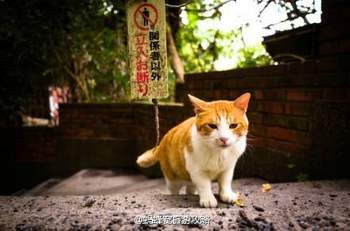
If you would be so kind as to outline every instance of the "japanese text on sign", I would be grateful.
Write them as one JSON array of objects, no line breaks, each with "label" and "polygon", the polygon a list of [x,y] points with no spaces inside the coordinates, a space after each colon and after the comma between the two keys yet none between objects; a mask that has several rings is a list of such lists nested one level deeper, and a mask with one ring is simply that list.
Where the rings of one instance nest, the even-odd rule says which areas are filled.
[{"label": "japanese text on sign", "polygon": [[131,91],[132,98],[163,98],[168,96],[167,77],[165,21],[165,5],[164,1],[156,0],[151,0],[146,3],[143,1],[129,1],[127,10],[128,14],[129,53],[130,59]]}]

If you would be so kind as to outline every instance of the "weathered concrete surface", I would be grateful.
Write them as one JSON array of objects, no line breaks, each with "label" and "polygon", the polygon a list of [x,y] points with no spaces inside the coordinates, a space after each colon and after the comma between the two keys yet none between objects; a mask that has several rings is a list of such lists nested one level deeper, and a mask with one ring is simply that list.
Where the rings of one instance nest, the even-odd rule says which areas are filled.
[{"label": "weathered concrete surface", "polygon": [[[164,194],[162,182],[152,189],[149,188],[143,191],[105,195],[85,196],[0,196],[0,230],[133,230],[143,230],[147,229],[172,230],[204,229],[215,230],[223,229],[282,230],[301,230],[306,228],[334,230],[349,230],[350,224],[350,182],[347,180],[276,184],[272,184],[272,190],[266,193],[261,192],[261,184],[251,180],[238,180],[233,183],[236,189],[244,195],[245,208],[241,208],[233,205],[219,204],[219,208],[213,209],[198,208],[198,196],[188,196],[184,195],[174,196]],[[135,216],[140,215],[171,215],[181,215],[206,216],[211,220],[209,225],[192,224],[188,225],[143,225],[135,224]]]},{"label": "weathered concrete surface", "polygon": [[33,196],[48,195],[52,196],[57,195],[57,196],[70,195],[107,195],[121,193],[125,193],[159,189],[161,193],[166,193],[163,178],[149,179],[143,175],[137,175],[134,173],[128,173],[119,171],[107,170],[84,169],[69,177],[63,180],[57,179],[50,179],[20,195],[29,196]]},{"label": "weathered concrete surface", "polygon": [[[212,209],[199,208],[197,196],[189,196],[183,195],[175,196],[167,195],[163,180],[146,180],[139,176],[130,176],[130,184],[133,178],[139,180],[134,182],[135,187],[128,186],[123,189],[119,186],[109,190],[105,188],[93,196],[67,196],[70,187],[66,187],[65,196],[56,196],[52,187],[50,192],[42,189],[42,194],[53,194],[42,196],[0,196],[0,230],[134,230],[143,230],[147,229],[170,230],[206,229],[213,230],[228,229],[249,230],[300,230],[310,228],[317,230],[349,230],[350,224],[350,180],[344,180],[272,184],[272,190],[263,194],[261,187],[262,180],[248,179],[233,181],[234,189],[244,194],[245,207],[241,208],[236,206],[220,203],[218,208]],[[135,217],[140,215],[144,216],[151,215],[179,215],[206,216],[211,220],[209,225],[192,224],[186,225],[169,225],[163,224],[145,225],[135,224]],[[62,183],[66,183],[70,179],[52,186],[62,190]],[[96,178],[103,186],[103,182],[100,176]],[[92,182],[92,176],[90,173],[90,183],[97,184]],[[216,184],[213,191],[217,192]],[[82,187],[78,183],[77,188]],[[116,185],[109,182],[111,186]],[[101,185],[96,188],[103,188]]]}]

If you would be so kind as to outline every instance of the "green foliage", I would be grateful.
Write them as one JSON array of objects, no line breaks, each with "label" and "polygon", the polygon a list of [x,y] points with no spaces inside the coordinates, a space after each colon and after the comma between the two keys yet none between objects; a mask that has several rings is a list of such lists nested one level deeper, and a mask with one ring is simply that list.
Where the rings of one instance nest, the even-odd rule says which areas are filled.
[{"label": "green foliage", "polygon": [[175,93],[176,87],[176,78],[175,74],[172,69],[171,70],[169,63],[168,66],[168,88],[169,96],[167,98],[161,99],[161,102],[173,102],[174,100]]},{"label": "green foliage", "polygon": [[73,93],[76,101],[97,101],[106,100],[113,101],[125,99],[129,90],[127,67],[126,28],[124,3],[120,1],[100,0],[76,0],[46,1],[42,0],[12,1],[0,1],[1,6],[0,19],[0,38],[2,44],[6,44],[6,48],[1,55],[3,63],[6,68],[0,87],[1,98],[0,109],[8,111],[11,106],[15,112],[25,104],[26,100],[40,88],[45,87],[49,84],[68,84],[73,87]]},{"label": "green foliage", "polygon": [[125,12],[124,5],[120,2],[114,2],[101,0],[90,1],[89,6],[74,16],[71,26],[70,32],[66,35],[68,39],[56,43],[56,60],[53,60],[53,64],[57,63],[61,64],[55,67],[55,72],[69,77],[77,87],[76,92],[77,101],[107,101],[126,100],[129,89],[127,70],[127,64],[126,31]]},{"label": "green foliage", "polygon": [[[180,28],[177,37],[177,44],[180,55],[183,60],[186,72],[204,72],[216,70],[214,63],[221,59],[231,60],[238,59],[238,63],[236,64],[232,61],[231,68],[240,68],[261,66],[271,64],[271,59],[261,44],[258,44],[254,46],[246,47],[242,38],[242,31],[239,29],[232,30],[227,32],[222,31],[219,29],[211,29],[204,30],[202,25],[214,25],[218,23],[221,17],[220,8],[214,8],[219,5],[219,1],[213,1],[210,3],[197,0],[188,5],[186,9],[188,23]],[[237,46],[242,48],[237,50]]]},{"label": "green foliage", "polygon": [[187,11],[188,20],[188,24],[181,27],[177,35],[177,46],[185,67],[186,72],[206,72],[214,69],[214,63],[219,57],[226,56],[230,57],[229,53],[225,52],[225,43],[232,38],[235,34],[233,31],[229,33],[223,33],[218,30],[210,29],[203,33],[198,24],[199,22],[206,23],[214,22],[219,20],[219,15],[211,12],[207,13],[201,13],[201,9],[205,9],[209,7],[209,5],[201,1],[193,1],[190,5],[191,11]]},{"label": "green foliage", "polygon": [[[43,74],[48,66],[48,59],[52,58],[49,39],[52,34],[56,36],[64,34],[59,32],[69,31],[68,25],[71,20],[71,14],[82,7],[83,1],[51,1],[29,0],[27,1],[11,0],[0,1],[0,43],[3,47],[0,51],[0,60],[2,67],[2,71],[0,81],[0,108],[1,114],[5,113],[10,120],[14,120],[18,117],[24,106],[33,94],[42,88],[49,80],[43,78]],[[57,38],[62,40],[63,36]],[[70,14],[65,13],[70,11]]]},{"label": "green foliage", "polygon": [[306,181],[310,180],[309,179],[309,175],[308,174],[300,173],[296,176],[297,181],[301,182]]},{"label": "green foliage", "polygon": [[241,68],[258,67],[267,65],[271,65],[273,64],[273,60],[272,59],[266,51],[263,45],[259,43],[259,45],[248,47],[241,48],[239,52],[240,56],[237,64],[237,68]]}]

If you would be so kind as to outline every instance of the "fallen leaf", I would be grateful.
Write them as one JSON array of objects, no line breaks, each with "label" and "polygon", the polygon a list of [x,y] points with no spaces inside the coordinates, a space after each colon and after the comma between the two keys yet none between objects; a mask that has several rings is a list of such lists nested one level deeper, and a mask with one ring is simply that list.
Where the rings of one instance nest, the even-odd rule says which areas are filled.
[{"label": "fallen leaf", "polygon": [[234,205],[241,207],[242,207],[246,206],[244,205],[244,201],[243,198],[238,198],[234,203]]},{"label": "fallen leaf", "polygon": [[245,205],[244,204],[244,200],[241,193],[237,192],[238,193],[238,197],[236,201],[233,202],[233,204],[240,207],[244,207]]},{"label": "fallen leaf", "polygon": [[267,192],[271,190],[272,186],[268,183],[264,184],[262,184],[262,192]]}]

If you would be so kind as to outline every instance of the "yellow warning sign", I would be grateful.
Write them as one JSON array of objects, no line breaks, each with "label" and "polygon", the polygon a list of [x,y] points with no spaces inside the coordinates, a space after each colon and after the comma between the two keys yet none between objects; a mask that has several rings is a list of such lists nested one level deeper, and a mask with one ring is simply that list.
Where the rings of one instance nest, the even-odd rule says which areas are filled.
[{"label": "yellow warning sign", "polygon": [[164,0],[135,1],[129,0],[127,4],[128,37],[128,41],[130,64],[130,71],[131,93],[131,98],[143,98],[156,99],[168,97],[167,61],[166,48],[166,25],[165,4]]}]

